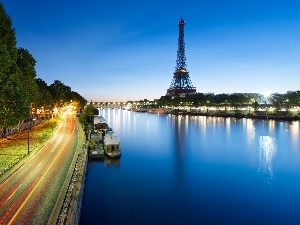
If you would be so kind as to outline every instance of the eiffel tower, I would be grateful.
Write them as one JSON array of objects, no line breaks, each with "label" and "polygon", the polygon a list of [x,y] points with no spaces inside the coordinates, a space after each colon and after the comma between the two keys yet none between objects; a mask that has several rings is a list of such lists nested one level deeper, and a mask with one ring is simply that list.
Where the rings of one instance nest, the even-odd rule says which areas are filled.
[{"label": "eiffel tower", "polygon": [[189,93],[196,93],[196,88],[192,86],[192,83],[189,76],[189,72],[186,68],[185,46],[184,37],[184,27],[185,23],[181,14],[181,18],[178,24],[179,28],[178,47],[177,53],[177,57],[175,71],[173,74],[173,78],[170,86],[167,92],[166,96],[169,96],[174,97],[178,96],[182,97]]}]

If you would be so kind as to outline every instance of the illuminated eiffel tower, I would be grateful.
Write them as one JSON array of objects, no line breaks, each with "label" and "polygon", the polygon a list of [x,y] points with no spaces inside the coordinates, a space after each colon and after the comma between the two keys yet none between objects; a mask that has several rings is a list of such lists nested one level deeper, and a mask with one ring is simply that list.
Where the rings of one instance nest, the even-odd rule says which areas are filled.
[{"label": "illuminated eiffel tower", "polygon": [[192,86],[192,83],[189,76],[189,72],[186,68],[185,46],[184,37],[184,27],[185,23],[181,14],[181,18],[178,24],[179,28],[178,48],[177,53],[177,57],[175,70],[171,84],[167,92],[166,96],[172,96],[170,97],[180,96],[184,96],[189,93],[196,93],[196,88]]}]

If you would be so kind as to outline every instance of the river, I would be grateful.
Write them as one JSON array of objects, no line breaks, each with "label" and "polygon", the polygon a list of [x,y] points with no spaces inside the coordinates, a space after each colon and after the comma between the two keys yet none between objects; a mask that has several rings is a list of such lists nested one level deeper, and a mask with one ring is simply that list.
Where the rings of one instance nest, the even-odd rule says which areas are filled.
[{"label": "river", "polygon": [[85,191],[83,198],[83,207],[81,213],[80,224],[121,225],[125,224],[136,225],[170,224],[174,225],[195,224],[217,224],[244,225],[249,224],[296,225],[300,224],[300,121],[288,122],[280,121],[208,117],[200,116],[181,116],[163,115],[134,112],[117,109],[104,109],[99,112],[107,121],[109,125],[120,138],[121,143],[122,155],[119,159],[89,162],[87,172]]}]

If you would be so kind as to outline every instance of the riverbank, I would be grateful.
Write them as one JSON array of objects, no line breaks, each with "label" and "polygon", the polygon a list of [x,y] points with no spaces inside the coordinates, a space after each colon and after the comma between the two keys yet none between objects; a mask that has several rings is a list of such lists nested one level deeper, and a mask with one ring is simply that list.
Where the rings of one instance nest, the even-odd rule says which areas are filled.
[{"label": "riverbank", "polygon": [[258,119],[267,120],[280,120],[289,121],[300,120],[300,116],[287,114],[269,114],[265,113],[253,114],[249,113],[245,114],[241,113],[235,113],[215,112],[205,112],[207,113],[200,112],[190,112],[181,110],[177,111],[179,110],[172,112],[172,111],[167,113],[169,114],[176,115],[180,115],[201,116],[220,117],[225,117],[244,118]]}]

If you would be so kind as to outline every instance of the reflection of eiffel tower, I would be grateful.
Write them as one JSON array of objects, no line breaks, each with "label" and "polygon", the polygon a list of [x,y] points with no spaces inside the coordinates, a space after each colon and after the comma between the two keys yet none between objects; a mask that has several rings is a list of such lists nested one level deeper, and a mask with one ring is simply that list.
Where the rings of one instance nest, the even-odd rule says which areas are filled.
[{"label": "reflection of eiffel tower", "polygon": [[185,45],[184,40],[184,27],[185,23],[181,15],[181,18],[178,24],[179,28],[178,48],[177,53],[177,57],[175,70],[172,82],[171,83],[170,87],[167,91],[166,97],[167,96],[172,96],[170,97],[179,96],[184,96],[188,93],[196,93],[196,88],[192,86],[192,83],[189,77],[189,73],[187,69],[186,68]]}]

